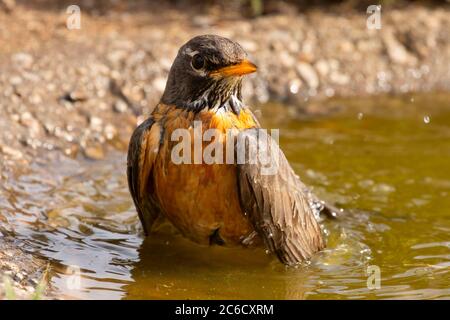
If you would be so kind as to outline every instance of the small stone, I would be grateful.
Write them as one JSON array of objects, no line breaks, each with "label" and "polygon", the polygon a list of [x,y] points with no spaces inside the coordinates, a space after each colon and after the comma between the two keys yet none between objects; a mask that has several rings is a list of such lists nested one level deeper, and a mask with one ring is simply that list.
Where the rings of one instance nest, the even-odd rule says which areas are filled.
[{"label": "small stone", "polygon": [[92,129],[97,130],[102,126],[103,122],[104,121],[100,118],[95,116],[91,116],[89,120],[90,126]]},{"label": "small stone", "polygon": [[381,183],[377,184],[372,187],[372,191],[375,193],[391,193],[396,191],[395,187],[392,186],[384,183]]},{"label": "small stone", "polygon": [[304,62],[300,62],[297,66],[297,70],[302,79],[305,81],[308,86],[308,87],[316,89],[319,85],[319,79],[315,70],[310,64]]},{"label": "small stone", "polygon": [[20,273],[16,273],[14,278],[16,279],[14,280],[21,281],[24,279],[24,275],[23,274],[19,272]]},{"label": "small stone", "polygon": [[2,271],[5,276],[11,277],[13,276],[13,272],[10,270],[4,270]]},{"label": "small stone", "polygon": [[315,67],[321,76],[326,76],[329,72],[330,68],[328,64],[325,60],[321,59],[316,62]]},{"label": "small stone", "polygon": [[31,286],[27,286],[24,288],[29,294],[34,292],[35,291],[33,287]]},{"label": "small stone", "polygon": [[325,89],[325,95],[328,97],[333,97],[335,93],[335,90],[333,88],[329,87]]},{"label": "small stone", "polygon": [[17,53],[12,56],[13,63],[16,64],[21,67],[26,68],[30,68],[32,65],[34,61],[33,57],[30,54],[21,52],[19,53]]},{"label": "small stone", "polygon": [[111,124],[107,124],[104,129],[104,134],[105,132],[106,139],[110,140],[114,138],[117,134],[117,129]]},{"label": "small stone", "polygon": [[300,80],[298,79],[294,79],[290,82],[289,89],[292,94],[296,94],[298,93],[300,89],[302,84]]},{"label": "small stone", "polygon": [[16,4],[15,0],[0,0],[0,8],[4,10],[4,11],[8,13],[12,12],[16,5]]},{"label": "small stone", "polygon": [[406,65],[412,65],[416,63],[417,59],[415,56],[408,52],[401,42],[397,40],[393,31],[391,30],[386,30],[383,34],[383,40],[389,57],[393,62]]},{"label": "small stone", "polygon": [[128,53],[124,50],[115,50],[111,52],[110,52],[107,57],[108,61],[112,63],[113,65],[117,65],[123,61],[127,57]]},{"label": "small stone", "polygon": [[366,189],[373,186],[375,184],[373,180],[367,179],[366,180],[362,180],[358,182],[358,184],[361,188],[365,188]]},{"label": "small stone", "polygon": [[104,151],[101,145],[97,145],[95,146],[87,146],[83,151],[85,156],[88,158],[95,160],[100,160],[104,159],[105,155]]},{"label": "small stone", "polygon": [[239,42],[244,49],[248,52],[256,52],[258,49],[258,44],[255,42],[250,40],[244,39],[240,40],[239,41]]},{"label": "small stone", "polygon": [[166,84],[166,78],[164,77],[158,77],[153,81],[153,85],[157,91],[158,90],[159,92],[163,92],[165,88]]},{"label": "small stone", "polygon": [[0,144],[0,152],[10,156],[13,158],[19,159],[23,157],[22,153],[20,151],[8,146]]}]

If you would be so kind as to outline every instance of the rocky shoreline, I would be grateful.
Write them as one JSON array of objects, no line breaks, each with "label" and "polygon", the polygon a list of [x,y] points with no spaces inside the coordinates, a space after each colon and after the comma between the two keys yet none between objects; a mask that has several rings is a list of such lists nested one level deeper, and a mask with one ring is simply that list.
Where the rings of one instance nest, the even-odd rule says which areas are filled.
[{"label": "rocky shoreline", "polygon": [[[379,31],[366,29],[366,12],[328,12],[311,10],[305,13],[293,14],[288,12],[249,19],[230,12],[225,19],[221,13],[196,14],[191,11],[168,10],[163,14],[149,10],[137,10],[132,13],[117,9],[101,15],[83,12],[81,30],[67,30],[66,23],[67,15],[64,10],[42,10],[24,5],[16,5],[9,11],[0,11],[0,20],[5,27],[0,29],[0,89],[0,203],[11,195],[5,183],[25,171],[32,162],[55,153],[62,153],[70,157],[104,158],[109,148],[125,150],[131,133],[139,116],[150,112],[161,96],[169,68],[180,45],[196,34],[215,33],[237,40],[248,52],[260,71],[245,82],[244,93],[248,101],[256,104],[276,100],[294,105],[303,111],[309,102],[339,96],[345,97],[379,94],[402,94],[412,92],[450,91],[450,7],[427,8],[414,6],[382,11],[382,27]],[[0,298],[5,296],[3,275],[7,275],[19,292],[18,297],[26,297],[45,269],[45,263],[18,248],[6,218],[0,213]]]}]

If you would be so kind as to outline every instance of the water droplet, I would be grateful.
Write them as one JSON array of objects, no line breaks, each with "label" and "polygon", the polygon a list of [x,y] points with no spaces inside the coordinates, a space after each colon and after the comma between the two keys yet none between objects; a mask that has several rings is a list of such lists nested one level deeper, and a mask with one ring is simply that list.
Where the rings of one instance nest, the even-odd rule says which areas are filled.
[{"label": "water droplet", "polygon": [[424,116],[423,121],[425,124],[429,124],[431,120],[429,116]]}]

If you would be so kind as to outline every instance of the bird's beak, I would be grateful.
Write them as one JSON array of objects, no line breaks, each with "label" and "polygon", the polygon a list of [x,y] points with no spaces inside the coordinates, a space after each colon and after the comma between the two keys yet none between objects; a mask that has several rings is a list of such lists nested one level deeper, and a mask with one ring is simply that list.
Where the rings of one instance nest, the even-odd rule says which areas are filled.
[{"label": "bird's beak", "polygon": [[235,76],[241,76],[247,74],[253,73],[257,70],[257,66],[251,62],[247,60],[242,60],[240,63],[223,67],[219,69],[213,71],[209,74],[214,76],[219,75],[224,77]]}]

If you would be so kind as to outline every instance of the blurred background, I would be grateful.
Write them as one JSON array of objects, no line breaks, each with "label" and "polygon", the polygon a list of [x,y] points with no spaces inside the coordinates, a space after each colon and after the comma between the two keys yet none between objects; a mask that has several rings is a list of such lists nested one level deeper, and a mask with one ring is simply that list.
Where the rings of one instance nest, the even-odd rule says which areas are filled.
[{"label": "blurred background", "polygon": [[[450,298],[449,256],[450,212],[450,173],[446,169],[450,160],[450,1],[336,1],[212,0],[208,1],[94,0],[74,1],[0,0],[0,298],[238,298],[316,299]],[[287,271],[261,250],[207,248],[198,247],[170,231],[145,240],[126,186],[125,155],[130,135],[138,123],[148,116],[161,97],[169,69],[180,46],[196,35],[209,33],[228,37],[240,43],[258,66],[258,72],[244,80],[243,97],[266,128],[280,128],[280,143],[294,169],[319,196],[346,209],[347,214],[343,220],[322,222],[329,248],[308,266]],[[366,287],[366,266],[380,266],[383,286],[376,292]],[[372,4],[381,6],[378,13],[368,9]]]}]

